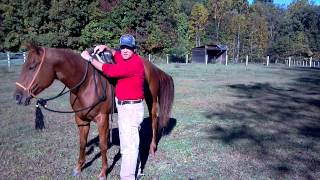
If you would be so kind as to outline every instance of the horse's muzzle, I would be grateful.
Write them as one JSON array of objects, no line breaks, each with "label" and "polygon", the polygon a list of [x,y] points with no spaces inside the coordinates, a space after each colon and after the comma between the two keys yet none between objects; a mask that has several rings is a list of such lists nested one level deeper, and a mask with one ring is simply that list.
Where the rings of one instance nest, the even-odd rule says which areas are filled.
[{"label": "horse's muzzle", "polygon": [[22,104],[26,106],[29,105],[30,105],[30,100],[33,98],[30,96],[26,97],[22,94],[24,93],[18,92],[17,91],[14,95],[14,96],[16,103],[16,104],[21,105],[22,105]]},{"label": "horse's muzzle", "polygon": [[22,94],[18,93],[16,94],[15,95],[15,99],[17,104],[21,104],[22,98]]}]

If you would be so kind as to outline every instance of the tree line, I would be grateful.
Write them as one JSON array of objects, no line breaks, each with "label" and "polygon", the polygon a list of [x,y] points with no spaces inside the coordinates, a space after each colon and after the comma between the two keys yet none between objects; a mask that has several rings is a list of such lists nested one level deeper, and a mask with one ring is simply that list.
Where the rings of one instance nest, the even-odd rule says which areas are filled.
[{"label": "tree line", "polygon": [[136,38],[139,52],[143,54],[175,54],[178,58],[190,53],[192,48],[208,44],[223,44],[228,46],[229,56],[236,62],[240,61],[245,55],[249,55],[255,60],[268,55],[274,58],[281,58],[291,56],[320,58],[320,7],[307,0],[295,0],[287,7],[275,5],[272,0],[256,0],[251,4],[246,0],[120,0],[0,0],[0,51],[19,51],[24,50],[24,45],[30,41],[48,47],[60,47],[81,50],[96,44],[105,43],[115,48],[122,33],[132,33]]}]

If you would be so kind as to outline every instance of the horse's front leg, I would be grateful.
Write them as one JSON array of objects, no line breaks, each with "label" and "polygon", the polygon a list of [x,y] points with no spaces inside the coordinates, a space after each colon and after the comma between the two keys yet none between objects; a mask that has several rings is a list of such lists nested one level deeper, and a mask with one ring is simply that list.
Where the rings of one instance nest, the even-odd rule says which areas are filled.
[{"label": "horse's front leg", "polygon": [[90,127],[90,122],[82,120],[82,119],[77,116],[75,116],[75,120],[79,130],[80,148],[78,161],[75,169],[74,170],[73,174],[74,176],[78,176],[80,174],[81,170],[81,169],[84,165],[85,161],[85,150],[87,142],[87,139]]},{"label": "horse's front leg", "polygon": [[108,137],[109,119],[107,115],[108,114],[99,114],[95,119],[98,127],[99,135],[99,145],[101,153],[102,161],[102,166],[101,171],[99,175],[99,180],[107,179],[106,178],[106,172],[108,167],[107,162],[107,155],[108,141],[107,143]]}]

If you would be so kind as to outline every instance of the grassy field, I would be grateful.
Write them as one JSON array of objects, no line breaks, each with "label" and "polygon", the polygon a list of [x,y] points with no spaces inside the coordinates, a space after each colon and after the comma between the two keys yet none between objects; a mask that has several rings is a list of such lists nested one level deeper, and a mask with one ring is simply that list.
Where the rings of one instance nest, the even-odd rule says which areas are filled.
[{"label": "grassy field", "polygon": [[[247,67],[240,65],[225,66],[215,65],[170,64],[159,66],[174,78],[176,92],[169,133],[160,139],[157,152],[155,157],[149,156],[144,171],[145,175],[143,179],[271,179],[320,179],[320,70],[251,65]],[[71,173],[76,163],[78,155],[78,133],[72,114],[57,114],[44,111],[47,129],[41,132],[34,131],[34,105],[25,107],[15,105],[12,96],[14,89],[14,83],[18,76],[19,66],[11,72],[7,72],[4,68],[0,70],[0,158],[0,179],[73,179]],[[92,124],[89,138],[87,166],[82,173],[82,179],[95,179],[100,170],[101,161],[97,144],[93,143],[97,135],[96,125]],[[108,158],[111,172],[107,175],[109,179],[119,179],[120,161],[118,154],[119,146],[115,145],[109,149]],[[68,96],[49,104],[52,108],[69,109]],[[63,86],[59,83],[54,83],[42,96],[48,96],[59,92]]]}]

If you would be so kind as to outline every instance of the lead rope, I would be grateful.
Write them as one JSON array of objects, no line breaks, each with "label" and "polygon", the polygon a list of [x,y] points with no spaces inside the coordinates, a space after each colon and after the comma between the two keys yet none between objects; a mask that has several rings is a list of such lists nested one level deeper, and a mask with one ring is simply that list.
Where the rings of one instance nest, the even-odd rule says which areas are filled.
[{"label": "lead rope", "polygon": [[112,128],[113,124],[113,115],[115,111],[115,97],[114,88],[111,84],[111,95],[112,101],[111,99],[111,104],[112,108],[111,106],[110,120],[109,125],[110,123],[110,138],[109,136],[110,140],[110,144],[112,144],[113,134],[113,126]]}]

